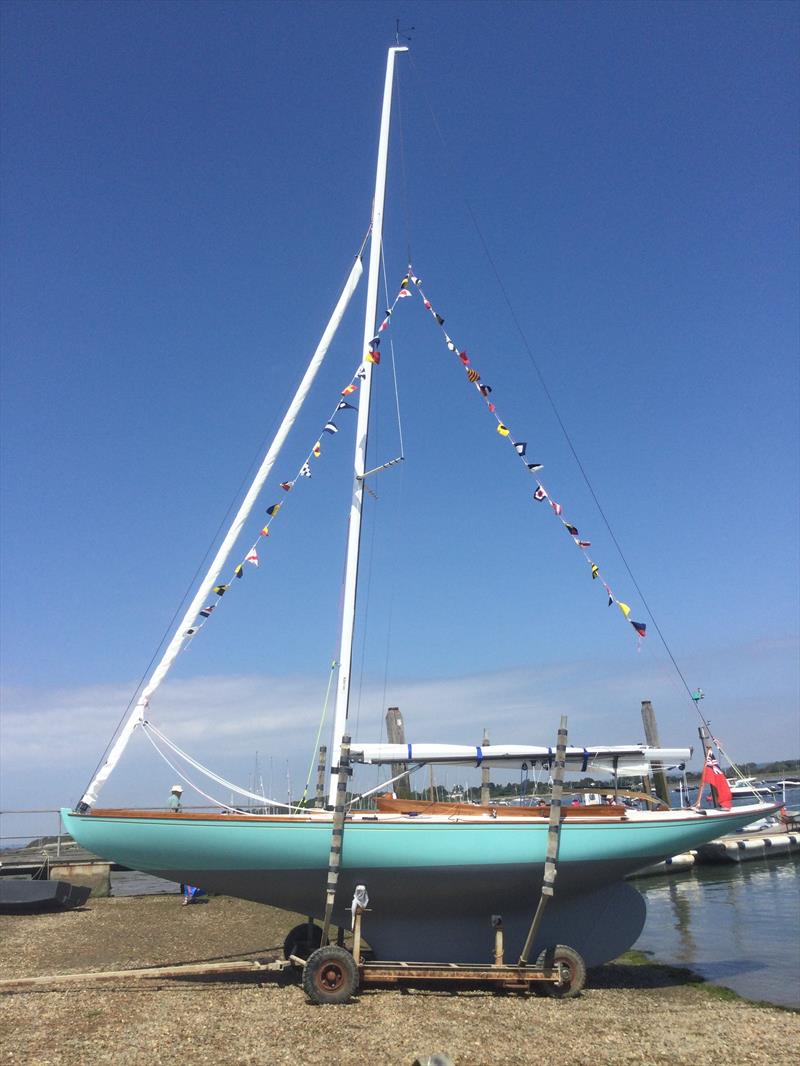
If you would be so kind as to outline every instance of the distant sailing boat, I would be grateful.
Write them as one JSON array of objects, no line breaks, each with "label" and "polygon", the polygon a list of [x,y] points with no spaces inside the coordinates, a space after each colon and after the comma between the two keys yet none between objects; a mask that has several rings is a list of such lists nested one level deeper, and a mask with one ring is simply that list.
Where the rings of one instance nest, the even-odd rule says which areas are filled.
[{"label": "distant sailing boat", "polygon": [[[548,809],[430,808],[414,815],[400,809],[367,811],[345,804],[343,777],[331,773],[331,809],[295,809],[239,787],[238,794],[287,813],[264,815],[225,808],[219,813],[98,809],[99,793],[137,729],[200,772],[207,771],[163,734],[148,717],[150,701],[186,642],[192,639],[230,587],[219,577],[318,371],[363,271],[360,252],[332,317],[256,477],[171,642],[76,809],[62,811],[66,828],[83,847],[131,868],[315,917],[348,926],[355,885],[367,885],[372,907],[365,933],[378,958],[481,962],[488,956],[491,914],[502,914],[508,943],[523,939],[542,883],[548,836]],[[732,831],[774,809],[774,805],[756,804],[731,811],[639,811],[610,807],[580,808],[566,816],[561,831],[557,888],[533,946],[534,953],[560,942],[571,945],[593,966],[614,957],[636,941],[644,921],[644,901],[623,879],[630,873]],[[446,744],[349,744],[347,733],[363,497],[367,467],[367,443],[372,373],[380,361],[380,335],[387,330],[393,307],[378,319],[378,291],[393,76],[396,57],[407,49],[398,45],[388,51],[372,218],[362,361],[336,401],[336,410],[356,410],[355,455],[343,598],[342,629],[331,752],[339,764],[393,764],[549,768],[555,758],[552,746],[493,744],[490,749]],[[652,762],[672,764],[687,760],[691,750],[627,746],[566,747],[566,767],[583,773],[636,774],[647,773]],[[419,279],[409,270],[394,301],[417,294],[440,326],[444,323],[424,294]],[[446,341],[494,414],[488,388],[445,332]],[[234,572],[258,560],[258,539]],[[296,477],[306,476],[319,447],[318,441]],[[548,500],[558,516],[561,510],[539,483],[535,498]],[[572,525],[563,523],[581,550],[587,548]],[[343,843],[332,846],[332,835],[346,826]],[[209,771],[210,777],[225,789],[236,787]],[[322,432],[338,432],[333,416]],[[525,461],[524,443],[517,442],[514,450]],[[497,433],[510,433],[497,417]],[[627,620],[630,607],[616,600]],[[269,507],[270,522],[281,505]]]}]

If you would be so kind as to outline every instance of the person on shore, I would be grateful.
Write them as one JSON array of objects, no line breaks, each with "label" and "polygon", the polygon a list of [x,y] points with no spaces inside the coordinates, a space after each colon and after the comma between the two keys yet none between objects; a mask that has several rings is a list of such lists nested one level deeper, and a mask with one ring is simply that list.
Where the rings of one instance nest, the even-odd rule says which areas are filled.
[{"label": "person on shore", "polygon": [[[169,808],[174,813],[179,813],[182,809],[182,796],[183,790],[181,784],[174,784],[171,789],[169,801]],[[180,889],[183,897],[182,902],[184,906],[194,902],[197,896],[202,895],[202,890],[194,886],[188,884],[182,883]]]},{"label": "person on shore", "polygon": [[182,904],[184,906],[194,902],[198,896],[203,894],[202,890],[194,886],[186,884],[182,884],[181,887],[183,895]]}]

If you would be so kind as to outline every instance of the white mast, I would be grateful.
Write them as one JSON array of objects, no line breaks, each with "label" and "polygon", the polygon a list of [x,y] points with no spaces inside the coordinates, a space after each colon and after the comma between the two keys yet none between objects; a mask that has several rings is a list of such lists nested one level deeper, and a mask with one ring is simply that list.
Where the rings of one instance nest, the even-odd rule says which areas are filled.
[{"label": "white mast", "polygon": [[119,761],[135,729],[143,720],[151,698],[164,679],[180,652],[185,641],[187,629],[191,627],[218,580],[219,575],[246,521],[305,400],[363,272],[361,250],[355,261],[340,297],[294,397],[251,485],[211,565],[174,634],[167,648],[107,755],[83,796],[78,809],[83,810],[94,805],[102,787]]},{"label": "white mast", "polygon": [[[363,497],[363,477],[366,467],[366,452],[370,407],[372,364],[364,361],[365,376],[362,382],[357,421],[352,502],[350,511],[344,584],[338,684],[334,716],[331,760],[338,763],[341,740],[346,728],[351,684],[352,657]],[[395,46],[388,49],[376,172],[363,344],[362,353],[366,352],[376,331],[379,278],[391,108],[395,55],[409,50],[404,46]],[[331,773],[329,780],[329,802],[333,803],[337,777]]]}]

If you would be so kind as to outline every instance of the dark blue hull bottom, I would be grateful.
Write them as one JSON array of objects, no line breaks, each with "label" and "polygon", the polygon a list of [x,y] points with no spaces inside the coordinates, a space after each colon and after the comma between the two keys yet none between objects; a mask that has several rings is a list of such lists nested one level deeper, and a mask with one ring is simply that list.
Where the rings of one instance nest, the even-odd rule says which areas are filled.
[{"label": "dark blue hull bottom", "polygon": [[[349,927],[351,902],[356,884],[366,884],[371,901],[363,925],[364,937],[380,960],[485,963],[491,960],[494,946],[493,914],[503,917],[507,961],[516,961],[540,898],[542,867],[525,866],[488,869],[484,867],[440,870],[428,868],[395,870],[379,869],[340,872],[333,924]],[[544,948],[563,943],[580,952],[588,966],[600,965],[620,955],[634,944],[643,929],[646,911],[643,897],[622,879],[623,871],[606,862],[589,871],[585,862],[574,875],[565,863],[559,871],[554,896],[545,909],[544,919],[530,956],[533,961]],[[188,871],[152,870],[158,876],[193,884],[212,892],[243,898],[320,919],[324,913],[326,871]]]}]

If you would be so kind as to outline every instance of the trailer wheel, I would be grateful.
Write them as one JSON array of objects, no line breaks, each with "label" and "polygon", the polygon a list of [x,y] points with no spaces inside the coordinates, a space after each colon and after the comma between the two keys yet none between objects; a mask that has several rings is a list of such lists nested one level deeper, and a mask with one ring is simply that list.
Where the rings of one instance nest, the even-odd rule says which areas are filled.
[{"label": "trailer wheel", "polygon": [[285,939],[283,947],[284,958],[288,959],[293,955],[306,959],[321,945],[322,937],[322,929],[317,925],[306,922],[291,929]]},{"label": "trailer wheel", "polygon": [[547,976],[556,975],[560,968],[561,976],[557,983],[548,981],[540,983],[543,993],[554,998],[573,998],[580,994],[585,985],[586,975],[585,963],[578,952],[566,945],[557,945],[556,947],[545,950],[540,956],[537,963],[544,971]]},{"label": "trailer wheel", "polygon": [[314,951],[309,957],[303,972],[303,988],[311,1001],[318,1004],[340,1004],[348,1002],[354,994],[358,985],[358,968],[352,955],[344,949],[336,946],[325,946]]}]

